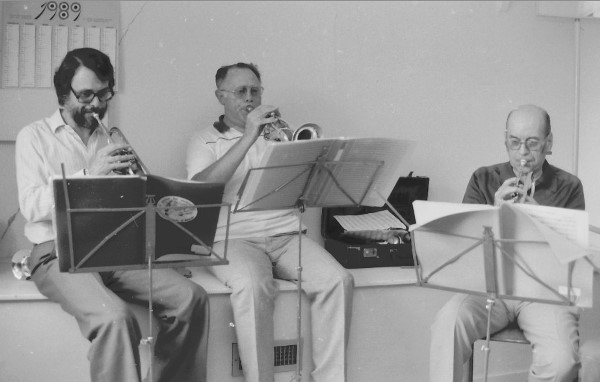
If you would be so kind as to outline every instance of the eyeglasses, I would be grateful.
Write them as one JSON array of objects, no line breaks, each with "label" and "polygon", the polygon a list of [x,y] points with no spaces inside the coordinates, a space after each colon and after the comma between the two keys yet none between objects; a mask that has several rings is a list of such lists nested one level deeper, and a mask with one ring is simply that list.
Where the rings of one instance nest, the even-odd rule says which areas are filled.
[{"label": "eyeglasses", "polygon": [[70,84],[70,89],[80,103],[91,103],[96,96],[100,102],[105,102],[109,100],[114,96],[114,92],[112,88],[105,88],[97,92],[93,92],[92,90],[84,90],[78,93],[75,92],[75,91]]},{"label": "eyeglasses", "polygon": [[524,141],[517,138],[507,138],[507,145],[510,150],[519,150],[522,144],[525,144],[525,147],[530,151],[540,151],[542,147],[543,139],[542,141],[537,138],[528,138]]},{"label": "eyeglasses", "polygon": [[258,97],[262,96],[263,91],[263,87],[247,86],[241,86],[233,90],[218,89],[221,91],[231,93],[237,98],[244,98],[248,94],[253,97]]}]

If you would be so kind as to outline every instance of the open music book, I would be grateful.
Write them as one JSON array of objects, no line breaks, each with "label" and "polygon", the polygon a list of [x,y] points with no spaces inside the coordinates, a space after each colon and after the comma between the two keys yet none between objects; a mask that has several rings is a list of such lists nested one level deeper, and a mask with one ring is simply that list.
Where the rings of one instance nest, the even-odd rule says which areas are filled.
[{"label": "open music book", "polygon": [[[114,269],[131,269],[146,268],[149,255],[155,264],[187,260],[191,266],[195,260],[197,265],[222,261],[211,251],[218,219],[224,187],[223,183],[202,183],[150,175],[142,176],[113,176],[55,177],[53,181],[55,212],[53,222],[57,236],[57,251],[61,272],[98,271]],[[151,244],[153,250],[150,255],[147,248]]]},{"label": "open music book", "polygon": [[258,167],[249,171],[240,189],[236,211],[244,211],[294,208],[297,201],[302,198],[307,207],[338,206],[382,206],[389,195],[401,174],[407,172],[401,164],[414,147],[413,141],[383,138],[329,138],[275,143],[268,146]]},{"label": "open music book", "polygon": [[[460,204],[425,201],[414,201],[413,205],[417,223],[409,228],[412,232],[414,253],[419,263],[417,277],[421,285],[468,293],[486,295],[489,287],[488,281],[491,275],[496,280],[498,297],[562,304],[574,304],[588,308],[592,303],[592,292],[593,268],[586,258],[592,251],[588,247],[588,214],[584,211],[552,207],[521,204],[504,204],[500,207],[471,204]],[[494,259],[492,259],[496,274],[489,275],[489,269],[484,262],[486,256],[484,234],[486,226],[493,233]]]}]

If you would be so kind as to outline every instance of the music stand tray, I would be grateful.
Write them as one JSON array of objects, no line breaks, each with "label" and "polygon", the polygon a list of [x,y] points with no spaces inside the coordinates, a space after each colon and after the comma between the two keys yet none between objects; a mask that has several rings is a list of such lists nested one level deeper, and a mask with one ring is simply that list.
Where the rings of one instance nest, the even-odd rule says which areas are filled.
[{"label": "music stand tray", "polygon": [[402,164],[405,157],[412,153],[415,144],[411,141],[385,138],[330,138],[311,140],[275,143],[268,146],[259,165],[248,172],[239,191],[235,211],[245,211],[287,209],[296,208],[297,200],[302,199],[306,207],[382,206],[386,198],[381,199],[381,195],[390,195],[397,180],[404,171]]},{"label": "music stand tray", "polygon": [[504,204],[500,208],[484,205],[460,204],[426,201],[413,201],[417,224],[411,227],[411,231],[418,285],[484,296],[495,293],[497,298],[524,300],[545,303],[590,307],[592,303],[592,288],[593,268],[585,258],[589,251],[587,247],[587,214],[583,211],[552,207],[517,204]]}]

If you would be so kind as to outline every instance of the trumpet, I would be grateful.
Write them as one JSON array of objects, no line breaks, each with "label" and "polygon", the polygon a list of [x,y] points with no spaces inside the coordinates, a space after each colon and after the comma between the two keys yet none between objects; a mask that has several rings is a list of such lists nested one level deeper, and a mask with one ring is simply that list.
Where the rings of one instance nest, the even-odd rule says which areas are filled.
[{"label": "trumpet", "polygon": [[[270,123],[263,125],[263,136],[265,140],[279,142],[283,142],[301,140],[317,139],[322,137],[322,128],[316,124],[310,123],[304,124],[294,131],[289,126],[284,120],[280,118],[278,111],[273,111],[265,116],[271,118],[277,118],[275,122]],[[254,109],[254,106],[248,105],[245,110],[249,112]]]},{"label": "trumpet", "polygon": [[521,203],[524,201],[529,189],[532,197],[535,190],[535,183],[533,180],[533,172],[525,172],[525,167],[527,163],[526,159],[521,159],[519,168],[517,174],[517,181],[516,186],[525,192],[520,197],[516,192],[512,200],[516,203]]},{"label": "trumpet", "polygon": [[108,144],[125,144],[129,146],[129,148],[121,150],[114,155],[122,155],[131,154],[135,157],[130,161],[130,165],[126,168],[113,170],[116,174],[123,175],[145,175],[149,173],[146,167],[141,160],[120,129],[116,127],[114,127],[109,130],[103,123],[97,113],[93,113],[92,116],[97,120],[98,124],[106,134],[108,139]]}]

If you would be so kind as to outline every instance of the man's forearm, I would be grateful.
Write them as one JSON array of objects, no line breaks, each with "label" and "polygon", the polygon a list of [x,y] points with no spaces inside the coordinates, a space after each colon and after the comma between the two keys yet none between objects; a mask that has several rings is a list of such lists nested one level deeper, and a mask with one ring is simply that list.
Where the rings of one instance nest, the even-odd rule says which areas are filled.
[{"label": "man's forearm", "polygon": [[191,180],[207,182],[224,183],[229,181],[249,150],[253,143],[253,142],[242,137],[225,155],[203,170],[195,174]]}]

